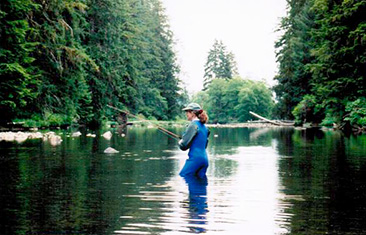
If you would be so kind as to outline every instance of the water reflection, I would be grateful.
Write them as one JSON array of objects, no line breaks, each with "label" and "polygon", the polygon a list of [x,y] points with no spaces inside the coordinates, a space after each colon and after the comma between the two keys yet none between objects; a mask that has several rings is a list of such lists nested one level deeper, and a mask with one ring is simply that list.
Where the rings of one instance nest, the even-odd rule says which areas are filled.
[{"label": "water reflection", "polygon": [[[209,196],[210,213],[215,212],[209,220],[210,227],[217,231],[227,232],[229,234],[276,234],[288,231],[283,228],[283,221],[280,217],[282,210],[282,204],[280,200],[283,196],[278,190],[281,186],[278,180],[278,167],[277,163],[278,157],[272,147],[251,146],[249,147],[237,147],[237,154],[229,155],[215,155],[212,160],[216,163],[214,168],[221,168],[216,162],[221,158],[228,158],[236,163],[237,167],[230,177],[221,179],[213,175],[212,179],[208,176],[213,182],[209,188]],[[211,201],[211,195],[215,195],[213,201]],[[216,170],[211,168],[210,173]]]},{"label": "water reflection", "polygon": [[[96,132],[97,138],[71,138],[64,134],[62,144],[55,147],[41,140],[28,141],[21,144],[0,142],[0,234],[174,234],[181,233],[236,234],[365,234],[366,200],[366,136],[345,136],[338,132],[322,130],[299,130],[288,128],[251,129],[247,128],[213,128],[208,149],[210,164],[205,180],[181,178],[178,174],[188,154],[179,150],[175,142],[154,129],[128,127],[123,138],[116,128],[110,141],[100,137],[102,132]],[[103,154],[104,149],[110,146],[118,150],[119,154]]]},{"label": "water reflection", "polygon": [[188,185],[189,195],[189,204],[188,208],[189,214],[189,226],[191,232],[197,233],[201,233],[207,231],[206,226],[207,222],[206,213],[208,212],[207,197],[207,186],[208,184],[207,177],[201,178],[191,175],[193,176],[185,176],[184,179]]}]

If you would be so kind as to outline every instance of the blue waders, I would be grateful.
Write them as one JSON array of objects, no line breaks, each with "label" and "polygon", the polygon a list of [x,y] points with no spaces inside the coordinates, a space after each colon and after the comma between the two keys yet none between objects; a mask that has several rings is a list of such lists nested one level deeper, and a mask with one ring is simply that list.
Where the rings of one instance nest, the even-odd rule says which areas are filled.
[{"label": "blue waders", "polygon": [[195,120],[191,122],[186,131],[183,135],[182,140],[179,145],[182,150],[187,150],[189,147],[189,154],[188,152],[189,159],[187,159],[185,164],[180,173],[181,176],[195,175],[201,178],[205,177],[208,166],[208,159],[206,151],[207,143],[208,141],[209,131],[204,124],[202,124],[199,120]]}]

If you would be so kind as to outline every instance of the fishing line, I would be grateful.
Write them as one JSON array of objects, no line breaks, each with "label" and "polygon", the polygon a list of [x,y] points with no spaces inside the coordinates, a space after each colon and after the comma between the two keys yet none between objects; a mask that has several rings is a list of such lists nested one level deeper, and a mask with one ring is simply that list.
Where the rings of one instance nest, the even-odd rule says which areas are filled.
[{"label": "fishing line", "polygon": [[175,139],[176,140],[180,140],[181,138],[180,136],[172,132],[171,132],[164,128],[156,124],[155,124],[148,120],[143,119],[135,115],[128,112],[109,105],[107,105],[107,106],[120,112],[122,112],[135,118],[136,118],[141,121],[147,122],[155,126],[163,133]]}]

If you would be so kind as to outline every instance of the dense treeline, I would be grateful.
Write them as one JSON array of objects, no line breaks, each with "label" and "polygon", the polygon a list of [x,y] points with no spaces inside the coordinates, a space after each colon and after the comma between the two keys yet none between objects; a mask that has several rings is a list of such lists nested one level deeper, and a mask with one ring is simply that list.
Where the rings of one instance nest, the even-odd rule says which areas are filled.
[{"label": "dense treeline", "polygon": [[252,119],[249,111],[268,117],[272,116],[272,111],[274,104],[271,91],[264,82],[259,82],[241,78],[238,74],[235,58],[233,53],[228,51],[222,41],[215,40],[213,45],[208,54],[206,63],[204,69],[204,89],[193,96],[193,101],[203,105],[203,108],[208,111],[210,122],[215,123],[245,122]]},{"label": "dense treeline", "polygon": [[90,124],[98,124],[114,112],[106,107],[107,104],[159,119],[173,119],[179,112],[183,97],[177,76],[179,69],[176,65],[171,32],[160,0],[52,0],[48,1],[30,0],[5,0],[0,2],[0,103],[1,121],[6,122],[16,119],[44,120],[50,124],[76,122]]},{"label": "dense treeline", "polygon": [[272,115],[272,111],[274,104],[271,91],[264,82],[259,82],[238,77],[231,79],[214,79],[207,88],[206,90],[197,93],[193,98],[194,101],[198,103],[203,104],[203,108],[208,111],[210,122],[215,123],[244,122],[253,119],[249,112],[250,111],[254,112],[263,116],[269,117]]},{"label": "dense treeline", "polygon": [[284,31],[282,38],[277,43],[277,58],[280,64],[279,72],[275,79],[279,82],[274,88],[278,98],[277,115],[287,118],[295,118],[299,123],[307,122],[327,124],[338,123],[349,123],[353,125],[366,126],[366,13],[366,0],[327,1],[323,0],[288,0],[289,9],[287,17],[283,18],[280,29]]}]

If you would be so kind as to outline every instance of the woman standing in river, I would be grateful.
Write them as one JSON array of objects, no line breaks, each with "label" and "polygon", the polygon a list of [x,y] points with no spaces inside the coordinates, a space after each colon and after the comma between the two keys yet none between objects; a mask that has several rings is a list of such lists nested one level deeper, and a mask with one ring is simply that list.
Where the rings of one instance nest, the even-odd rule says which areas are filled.
[{"label": "woman standing in river", "polygon": [[208,142],[208,138],[210,133],[205,124],[209,118],[206,113],[197,103],[192,103],[183,109],[186,113],[187,119],[191,121],[187,128],[183,134],[182,138],[179,142],[180,149],[184,151],[189,149],[189,154],[188,152],[189,159],[187,159],[185,164],[180,173],[180,176],[195,175],[201,178],[205,177],[208,166],[208,159],[206,149]]}]

